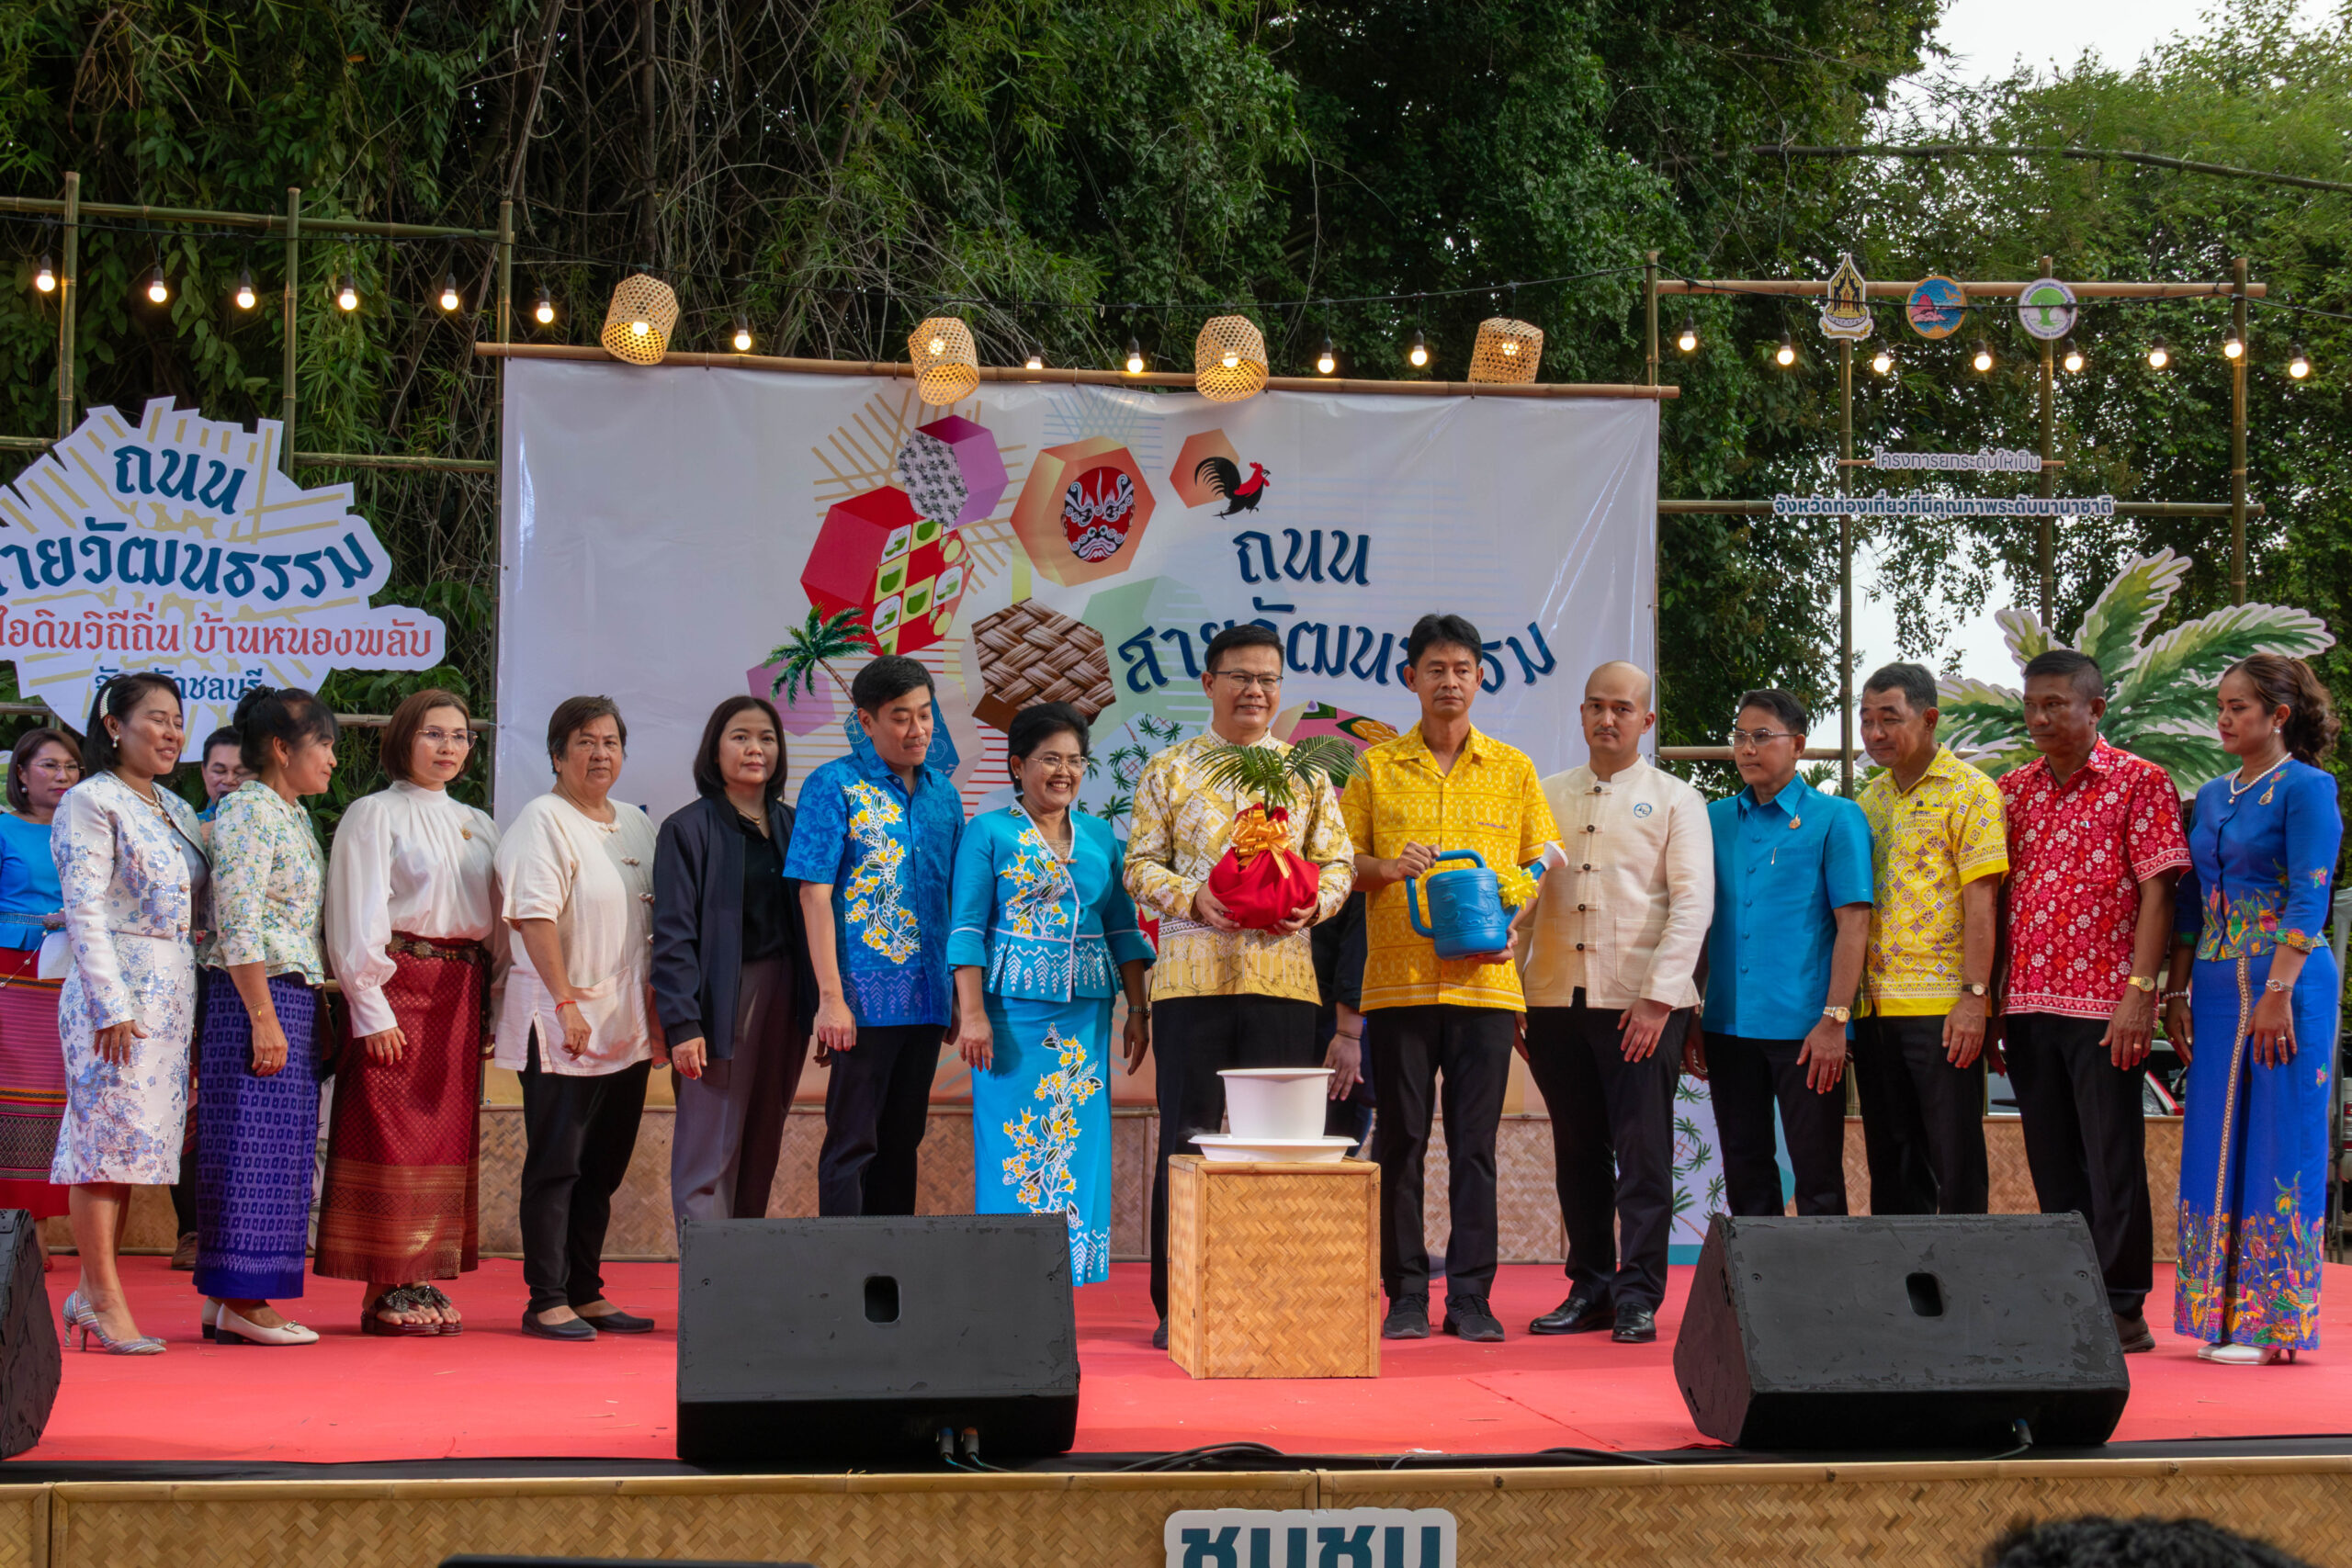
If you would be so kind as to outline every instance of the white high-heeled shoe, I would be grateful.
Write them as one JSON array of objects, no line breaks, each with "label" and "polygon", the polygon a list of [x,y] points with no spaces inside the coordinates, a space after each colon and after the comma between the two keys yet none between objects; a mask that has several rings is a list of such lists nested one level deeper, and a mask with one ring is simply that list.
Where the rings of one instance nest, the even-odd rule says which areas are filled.
[{"label": "white high-heeled shoe", "polygon": [[200,1327],[202,1338],[209,1341],[215,1339],[219,1314],[221,1303],[218,1298],[206,1297],[200,1311]]},{"label": "white high-heeled shoe", "polygon": [[2295,1348],[2272,1346],[2259,1346],[2223,1343],[2202,1345],[2198,1352],[2199,1359],[2223,1365],[2254,1366],[2272,1364],[2282,1359],[2291,1363],[2295,1359]]},{"label": "white high-heeled shoe", "polygon": [[266,1346],[306,1345],[317,1342],[320,1337],[316,1332],[290,1320],[279,1326],[266,1327],[252,1323],[221,1302],[218,1307],[215,1329],[216,1342],[224,1345],[240,1343]]}]

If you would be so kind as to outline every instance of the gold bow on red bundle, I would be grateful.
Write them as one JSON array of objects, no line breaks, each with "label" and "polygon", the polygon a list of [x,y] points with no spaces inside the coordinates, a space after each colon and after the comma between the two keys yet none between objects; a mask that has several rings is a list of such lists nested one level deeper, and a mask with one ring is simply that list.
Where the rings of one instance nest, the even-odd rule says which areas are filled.
[{"label": "gold bow on red bundle", "polygon": [[1287,810],[1283,808],[1252,805],[1236,815],[1229,846],[1241,863],[1246,864],[1261,853],[1272,852],[1285,856],[1291,856]]}]

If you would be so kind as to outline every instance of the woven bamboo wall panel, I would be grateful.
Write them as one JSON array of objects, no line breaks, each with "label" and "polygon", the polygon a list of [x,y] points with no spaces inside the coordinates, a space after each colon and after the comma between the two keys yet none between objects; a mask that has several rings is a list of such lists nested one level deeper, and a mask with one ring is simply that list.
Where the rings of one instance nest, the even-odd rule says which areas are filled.
[{"label": "woven bamboo wall panel", "polygon": [[1196,1378],[1377,1377],[1379,1371],[1378,1168],[1367,1161],[1313,1164],[1216,1163],[1188,1154],[1170,1160],[1169,1339],[1170,1358]]},{"label": "woven bamboo wall panel", "polygon": [[263,1483],[69,1484],[54,1505],[52,1568],[257,1568],[273,1564],[353,1568],[429,1568],[452,1552],[814,1562],[824,1568],[1101,1568],[1107,1564],[1159,1565],[1167,1515],[1181,1508],[1312,1506],[1313,1474],[1253,1477],[898,1476],[551,1482]]},{"label": "woven bamboo wall panel", "polygon": [[0,1568],[44,1568],[49,1560],[50,1536],[51,1487],[43,1485],[0,1485]]},{"label": "woven bamboo wall panel", "polygon": [[1322,1507],[1450,1507],[1458,1518],[1458,1561],[1464,1564],[1549,1562],[1565,1542],[1575,1542],[1578,1568],[1725,1568],[1726,1564],[1803,1563],[1808,1568],[1894,1563],[1974,1568],[1989,1543],[2017,1525],[2086,1515],[2200,1517],[2275,1543],[2314,1562],[2340,1562],[2352,1523],[2352,1461],[2304,1460],[2265,1461],[2046,1461],[2030,1464],[1680,1467],[1643,1472],[1521,1472],[1423,1478],[1397,1486],[1377,1472],[1325,1473]]}]

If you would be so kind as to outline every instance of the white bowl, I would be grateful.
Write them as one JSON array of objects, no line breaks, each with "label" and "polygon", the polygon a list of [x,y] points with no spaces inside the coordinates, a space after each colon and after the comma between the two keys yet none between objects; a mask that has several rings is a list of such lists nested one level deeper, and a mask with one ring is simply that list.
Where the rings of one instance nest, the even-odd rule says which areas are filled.
[{"label": "white bowl", "polygon": [[1343,1159],[1358,1140],[1345,1136],[1319,1136],[1299,1139],[1247,1138],[1234,1134],[1198,1134],[1193,1141],[1210,1162],[1252,1161],[1334,1163]]},{"label": "white bowl", "polygon": [[1225,1082],[1229,1132],[1252,1140],[1316,1138],[1324,1132],[1331,1068],[1291,1068],[1227,1069],[1218,1074]]}]

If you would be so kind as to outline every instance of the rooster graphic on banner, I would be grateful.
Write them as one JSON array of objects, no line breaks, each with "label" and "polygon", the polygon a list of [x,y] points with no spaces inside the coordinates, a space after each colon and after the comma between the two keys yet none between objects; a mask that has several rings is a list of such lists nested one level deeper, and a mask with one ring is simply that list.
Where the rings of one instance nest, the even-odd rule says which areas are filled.
[{"label": "rooster graphic on banner", "polygon": [[1210,456],[1201,460],[1194,469],[1194,478],[1228,502],[1218,517],[1230,516],[1241,512],[1255,512],[1266,491],[1272,477],[1261,463],[1252,462],[1249,478],[1245,481],[1235,460],[1220,456]]},{"label": "rooster graphic on banner", "polygon": [[1071,552],[1080,560],[1097,564],[1114,556],[1125,542],[1136,515],[1136,493],[1132,478],[1120,468],[1107,465],[1089,469],[1069,483],[1063,497],[1062,522]]}]

